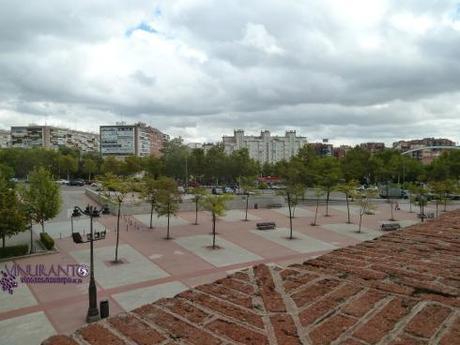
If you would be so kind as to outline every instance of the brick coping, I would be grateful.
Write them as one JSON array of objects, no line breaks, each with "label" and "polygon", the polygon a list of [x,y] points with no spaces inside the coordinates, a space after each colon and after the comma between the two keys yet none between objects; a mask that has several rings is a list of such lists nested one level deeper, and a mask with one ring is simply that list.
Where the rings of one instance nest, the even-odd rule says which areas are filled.
[{"label": "brick coping", "polygon": [[339,249],[306,262],[285,267],[260,265],[238,272],[216,282],[185,291],[172,298],[165,299],[81,328],[70,336],[60,335],[49,338],[42,345],[54,345],[193,344],[197,345],[230,344],[276,345],[327,344],[362,345],[367,344],[416,345],[431,344],[454,345],[460,338],[460,210],[445,213],[438,220],[412,226],[354,246]]}]

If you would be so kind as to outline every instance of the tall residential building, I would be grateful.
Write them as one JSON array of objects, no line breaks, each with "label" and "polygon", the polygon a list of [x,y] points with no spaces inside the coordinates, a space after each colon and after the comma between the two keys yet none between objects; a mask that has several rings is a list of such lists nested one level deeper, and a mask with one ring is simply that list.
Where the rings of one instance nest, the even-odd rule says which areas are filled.
[{"label": "tall residential building", "polygon": [[329,139],[323,139],[323,141],[319,143],[309,143],[307,144],[317,155],[322,156],[332,156],[334,151],[333,150],[333,145],[329,143]]},{"label": "tall residential building", "polygon": [[164,146],[165,142],[169,140],[169,136],[156,129],[149,126],[143,123],[138,123],[130,125],[123,122],[121,122],[114,125],[100,126],[100,150],[103,157],[111,156],[122,157],[133,155],[142,157],[152,155],[158,156],[161,155],[161,151]]},{"label": "tall residential building", "polygon": [[4,130],[0,130],[0,148],[6,148],[10,146],[11,142],[11,138],[10,131]]},{"label": "tall residential building", "polygon": [[30,126],[21,126],[11,127],[11,147],[30,148],[39,147],[57,149],[60,147],[65,147],[77,149],[83,152],[97,152],[99,148],[99,136],[94,133],[79,131],[51,126],[28,125]]},{"label": "tall residential building", "polygon": [[293,156],[297,154],[300,148],[304,146],[307,142],[306,138],[296,136],[296,131],[286,131],[285,136],[271,136],[270,132],[267,130],[261,132],[260,136],[245,136],[243,130],[235,130],[233,136],[224,136],[223,139],[224,149],[227,154],[230,154],[235,151],[244,148],[248,149],[249,155],[252,159],[259,161],[261,164],[266,163],[275,163],[282,160],[288,160]]},{"label": "tall residential building", "polygon": [[[404,153],[408,151],[415,150],[415,151],[409,153],[410,157],[421,161],[426,164],[431,163],[435,158],[439,156],[446,150],[441,147],[452,146],[456,146],[456,143],[448,139],[442,138],[423,138],[425,139],[408,140],[410,141],[401,140],[392,144],[393,148],[400,151]],[[436,148],[429,148],[434,147]]]}]

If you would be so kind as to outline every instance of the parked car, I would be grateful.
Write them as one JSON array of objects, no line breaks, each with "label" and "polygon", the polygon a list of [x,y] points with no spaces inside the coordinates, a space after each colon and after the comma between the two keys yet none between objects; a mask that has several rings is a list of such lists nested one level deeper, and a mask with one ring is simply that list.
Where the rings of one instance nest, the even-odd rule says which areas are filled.
[{"label": "parked car", "polygon": [[85,181],[82,179],[71,179],[68,184],[68,185],[73,186],[83,186],[85,185]]},{"label": "parked car", "polygon": [[178,192],[183,194],[184,192],[185,194],[185,188],[182,186],[178,186],[177,188]]},{"label": "parked car", "polygon": [[69,181],[65,179],[60,179],[56,181],[57,184],[64,185],[68,185],[69,183]]},{"label": "parked car", "polygon": [[212,194],[218,195],[222,195],[224,193],[222,188],[218,187],[213,187],[212,190]]},{"label": "parked car", "polygon": [[226,193],[234,193],[234,190],[230,187],[226,186],[228,187],[224,187],[223,192]]}]

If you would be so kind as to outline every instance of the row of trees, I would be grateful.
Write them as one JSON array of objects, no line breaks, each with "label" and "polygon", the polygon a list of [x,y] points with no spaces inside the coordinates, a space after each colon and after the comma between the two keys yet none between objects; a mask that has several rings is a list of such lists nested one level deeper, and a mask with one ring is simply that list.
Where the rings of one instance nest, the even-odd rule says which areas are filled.
[{"label": "row of trees", "polygon": [[260,164],[249,157],[248,151],[244,149],[236,151],[229,155],[225,153],[223,145],[218,144],[206,151],[202,149],[191,149],[182,143],[182,139],[173,139],[166,144],[161,158],[131,156],[122,161],[111,157],[103,159],[96,153],[81,154],[75,150],[64,148],[57,151],[44,149],[26,149],[12,148],[0,150],[0,169],[7,175],[25,179],[31,171],[39,166],[46,168],[57,178],[81,177],[90,180],[96,175],[111,173],[118,176],[130,176],[143,171],[152,177],[167,176],[173,178],[183,184],[189,181],[196,181],[202,184],[226,184],[239,183],[241,176],[280,175],[286,170],[286,166],[293,166],[302,171],[304,180],[309,185],[313,184],[315,175],[325,170],[334,169],[347,181],[356,180],[360,183],[376,183],[389,181],[397,183],[453,179],[457,181],[460,177],[460,150],[448,151],[428,165],[424,165],[419,161],[403,155],[397,151],[389,149],[373,154],[359,147],[355,147],[347,152],[344,158],[327,157],[323,158],[316,155],[312,148],[308,146],[301,148],[297,155],[289,161],[282,161],[275,164]]}]

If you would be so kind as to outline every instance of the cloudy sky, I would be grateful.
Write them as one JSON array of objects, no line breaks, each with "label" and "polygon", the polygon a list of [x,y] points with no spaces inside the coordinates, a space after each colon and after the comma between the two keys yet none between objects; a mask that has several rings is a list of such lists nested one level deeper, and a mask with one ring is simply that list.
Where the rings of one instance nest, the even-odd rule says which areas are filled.
[{"label": "cloudy sky", "polygon": [[97,131],[99,125],[123,121],[144,121],[174,136],[181,136],[188,142],[216,141],[224,134],[232,134],[234,128],[243,128],[249,133],[257,133],[263,128],[281,134],[287,129],[295,129],[311,141],[329,137],[333,143],[357,143],[363,141],[383,141],[387,143],[403,138],[442,136],[460,142],[460,2],[447,0],[169,0],[162,1],[126,0],[32,1],[0,0],[0,128],[32,123],[60,125],[72,128]]}]

